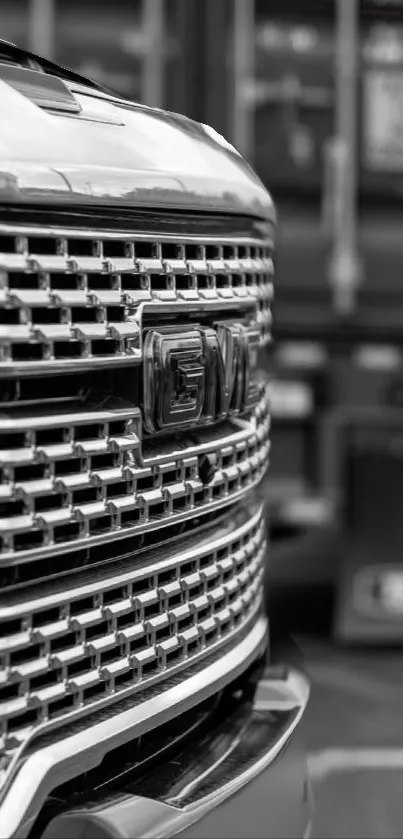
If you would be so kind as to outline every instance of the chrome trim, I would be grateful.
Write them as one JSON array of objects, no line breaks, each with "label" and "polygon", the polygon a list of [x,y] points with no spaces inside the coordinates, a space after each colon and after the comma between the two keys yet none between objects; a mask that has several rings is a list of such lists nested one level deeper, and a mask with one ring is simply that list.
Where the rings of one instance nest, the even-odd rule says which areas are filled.
[{"label": "chrome trim", "polygon": [[122,408],[124,409],[85,411],[81,412],[42,416],[37,416],[21,419],[4,417],[0,414],[0,433],[15,431],[23,433],[31,431],[51,429],[59,428],[68,425],[80,426],[85,425],[102,424],[120,420],[124,421],[127,420],[139,422],[140,414],[138,409],[130,408]]},{"label": "chrome trim", "polygon": [[[192,444],[182,449],[178,444],[165,452],[155,441],[150,453],[142,443],[140,412],[137,408],[95,412],[91,420],[91,412],[55,414],[53,422],[47,417],[33,417],[29,431],[25,420],[20,422],[21,428],[29,437],[30,445],[17,449],[0,450],[0,464],[12,471],[13,466],[41,463],[49,468],[59,460],[81,457],[86,458],[87,487],[97,486],[104,515],[110,517],[109,528],[98,534],[88,532],[85,506],[74,502],[74,487],[66,486],[66,505],[47,513],[29,514],[29,520],[19,522],[20,531],[30,529],[34,526],[43,532],[43,544],[37,547],[15,551],[5,546],[0,554],[0,567],[35,561],[58,552],[70,553],[81,547],[85,548],[162,528],[236,503],[258,484],[266,471],[270,449],[268,438],[270,423],[266,390],[249,421],[238,418],[231,419],[232,432],[216,438],[214,432],[209,440],[209,429],[195,429]],[[98,439],[73,442],[72,429],[79,424],[95,424],[103,420],[105,424],[110,421],[123,420],[129,424],[126,437],[105,436]],[[103,454],[114,451],[119,460],[120,481],[125,482],[126,490],[118,499],[108,501],[106,496],[107,485],[116,482],[116,474],[112,468],[102,471],[91,465],[91,455]],[[178,482],[170,485],[174,489],[184,482],[185,487],[186,509],[175,512],[169,493],[169,484],[163,486],[164,467],[168,465],[185,473]],[[54,445],[32,445],[35,428],[41,429],[63,427],[70,433],[71,442]],[[152,476],[155,478],[154,490],[160,490],[154,501],[164,503],[164,514],[157,518],[152,515],[153,498],[146,492],[135,489],[135,480]],[[54,543],[54,528],[60,523],[79,523],[81,529],[75,540]],[[200,480],[198,459],[210,453],[216,457],[214,478],[205,483]],[[134,524],[121,525],[118,501],[138,510],[140,519]],[[32,495],[29,491],[29,481],[22,486],[10,476],[12,492],[8,499],[12,499],[13,491],[25,498]],[[17,516],[0,520],[0,530],[12,538],[13,528],[18,526]],[[234,464],[227,466],[223,463],[223,453],[233,456]],[[55,490],[60,491],[61,480],[55,474],[51,479]],[[220,483],[221,488],[218,499],[214,497],[214,489]],[[8,430],[12,421],[4,420],[4,429]],[[202,501],[197,495],[203,492]]]},{"label": "chrome trim", "polygon": [[[179,835],[184,830],[211,813],[212,809],[229,799],[271,766],[289,741],[299,723],[307,705],[310,690],[307,678],[296,670],[289,670],[285,679],[267,678],[260,683],[254,709],[260,712],[255,725],[261,725],[264,754],[255,761],[251,755],[242,765],[242,746],[247,743],[249,729],[241,730],[220,765],[224,769],[227,761],[230,780],[194,804],[181,807],[137,795],[118,795],[106,804],[87,809],[83,808],[56,817],[45,830],[44,839],[72,835],[78,839],[90,835],[96,839],[130,839],[134,834],[141,839],[163,839]],[[282,719],[268,727],[267,722],[273,711],[283,711]],[[205,772],[210,773],[216,766],[213,754],[210,765]],[[241,761],[236,760],[237,751]]]},{"label": "chrome trim", "polygon": [[[164,436],[142,439],[140,375],[130,371],[143,360],[143,328],[151,329],[164,313],[177,316],[208,314],[200,323],[215,327],[222,321],[254,334],[257,345],[270,339],[273,262],[268,231],[253,238],[143,235],[60,228],[0,225],[0,265],[5,285],[0,291],[0,306],[18,323],[0,328],[0,376],[17,378],[3,385],[2,396],[6,418],[1,425],[2,504],[7,508],[0,522],[1,560],[6,588],[2,621],[14,616],[4,628],[2,688],[3,786],[0,826],[26,817],[31,825],[39,808],[36,784],[46,793],[59,777],[97,763],[103,747],[98,735],[113,743],[129,734],[118,729],[124,701],[144,729],[156,724],[152,710],[141,717],[143,704],[156,701],[155,720],[180,712],[179,699],[163,708],[175,686],[189,706],[240,672],[264,646],[265,620],[261,618],[264,545],[241,543],[213,557],[206,548],[205,567],[199,559],[191,569],[175,568],[175,580],[181,591],[172,593],[171,570],[173,551],[169,545],[142,553],[143,564],[132,557],[116,557],[121,571],[131,563],[135,578],[140,565],[147,585],[116,592],[114,578],[105,597],[102,585],[106,565],[96,577],[99,589],[90,605],[78,601],[74,609],[62,592],[56,603],[57,619],[41,610],[48,594],[56,592],[57,554],[66,554],[161,528],[167,541],[171,526],[244,500],[246,508],[232,523],[231,540],[247,517],[248,497],[265,472],[269,453],[269,420],[267,397],[258,381],[249,402],[239,401],[237,390],[225,423],[196,426],[172,446]],[[52,402],[47,375],[115,366],[127,366],[127,378],[120,373],[118,393],[105,375],[108,397],[102,402],[86,377],[64,379]],[[83,577],[72,577],[94,558],[83,551],[71,564],[72,600],[79,598]],[[75,747],[66,762],[59,760],[67,730]],[[92,732],[82,755],[78,747],[84,725]],[[21,799],[20,778],[31,784],[31,797]],[[186,686],[204,662],[205,669],[189,694]],[[224,530],[211,526],[211,544],[219,542]],[[33,619],[30,599],[36,576],[41,579],[33,598],[36,611]],[[246,357],[243,353],[239,379],[247,378]],[[44,376],[31,388],[24,376]],[[45,568],[34,561],[48,557],[56,560]],[[214,685],[205,684],[206,675],[213,667]],[[115,411],[114,406],[128,406],[127,392],[135,404]],[[257,368],[257,346],[250,365]],[[71,412],[59,402],[71,400]],[[32,562],[23,570],[10,568]],[[185,555],[191,540],[181,547]]]},{"label": "chrome trim", "polygon": [[[257,509],[249,507],[250,514],[246,523],[239,527],[232,515],[232,528],[230,532],[223,528],[222,521],[217,527],[217,532],[212,535],[210,530],[203,532],[196,545],[192,543],[190,547],[181,550],[180,545],[176,544],[165,546],[165,554],[159,554],[155,561],[150,564],[148,551],[144,556],[144,560],[147,564],[116,572],[113,565],[109,566],[106,576],[100,574],[98,569],[96,579],[92,581],[87,581],[78,586],[69,586],[53,594],[47,591],[45,595],[30,599],[27,605],[23,600],[17,606],[7,606],[1,608],[1,616],[6,620],[15,620],[18,616],[25,615],[24,610],[28,608],[33,613],[54,608],[62,605],[68,599],[80,600],[97,594],[102,589],[107,589],[109,584],[111,588],[123,587],[146,576],[153,576],[190,561],[195,561],[206,554],[213,553],[238,540],[248,536],[254,527],[259,528],[259,534],[264,522],[263,507],[261,504]],[[265,538],[262,533],[262,540],[259,548],[265,544]],[[4,649],[5,644],[1,644],[0,649]]]},{"label": "chrome trim", "polygon": [[186,709],[195,705],[217,692],[243,672],[265,648],[267,640],[267,619],[261,616],[246,637],[230,651],[192,676],[158,693],[139,705],[92,726],[88,726],[73,736],[58,741],[30,755],[20,767],[7,790],[0,808],[0,836],[4,839],[18,836],[18,839],[25,839],[47,797],[55,787],[98,764],[108,751],[165,722]]},{"label": "chrome trim", "polygon": [[4,364],[0,364],[0,372],[2,378],[40,376],[53,373],[56,374],[60,372],[67,373],[74,373],[113,368],[126,368],[129,366],[135,367],[140,365],[141,361],[141,356],[138,349],[130,356],[107,356],[88,358],[43,360],[37,365],[31,362],[21,362],[13,363],[11,367]]},{"label": "chrome trim", "polygon": [[[185,513],[172,514],[165,519],[157,520],[120,530],[114,530],[91,537],[87,537],[83,540],[77,539],[71,542],[60,545],[53,544],[39,549],[33,549],[30,553],[21,551],[17,553],[0,555],[0,566],[8,566],[17,565],[21,562],[33,561],[54,555],[56,549],[61,553],[61,546],[66,554],[82,548],[94,547],[101,544],[107,544],[126,537],[163,529],[168,526],[184,522],[195,516],[217,511],[236,504],[245,497],[245,490],[239,490],[219,500],[192,509]],[[33,528],[34,522],[32,518],[28,516],[17,518],[14,526],[14,518],[6,520],[8,524],[4,526],[4,533],[11,532],[24,532]],[[71,519],[68,509],[62,508],[58,511],[51,511],[48,515],[44,513],[38,518],[42,527],[46,528],[58,523],[53,517],[60,514],[60,523],[69,523]],[[248,492],[252,492],[259,484],[266,469],[267,462],[265,467],[257,477],[248,484]],[[79,510],[77,516],[81,515]],[[84,513],[81,518],[84,520]]]},{"label": "chrome trim", "polygon": [[[189,540],[182,548],[169,549],[156,556],[151,549],[138,565],[129,556],[118,574],[108,567],[85,585],[61,589],[53,598],[49,590],[31,602],[24,598],[14,607],[3,610],[3,619],[22,624],[20,634],[3,637],[0,648],[5,666],[2,672],[2,687],[13,686],[18,695],[1,704],[4,784],[9,782],[25,753],[34,749],[41,738],[58,736],[52,733],[88,722],[97,714],[116,713],[117,704],[126,701],[141,703],[146,691],[159,685],[162,689],[174,675],[184,680],[201,661],[225,654],[229,644],[236,644],[260,614],[262,605],[266,536],[262,509],[238,510],[236,518]],[[35,679],[46,675],[46,684],[38,690]],[[24,714],[30,711],[35,715],[28,726]],[[17,666],[11,659],[16,651],[20,657]],[[49,609],[58,611],[49,624]],[[68,706],[57,707],[62,699]]]},{"label": "chrome trim", "polygon": [[[111,230],[102,230],[94,228],[67,228],[63,226],[51,226],[41,225],[37,227],[29,224],[22,224],[12,225],[8,223],[2,223],[1,228],[8,235],[14,235],[16,231],[23,236],[31,235],[36,232],[40,235],[52,237],[65,237],[67,232],[75,238],[90,238],[98,241],[100,237],[107,240],[148,241],[153,241],[157,239],[162,242],[176,243],[178,239],[185,244],[197,244],[206,245],[211,243],[216,245],[227,244],[254,245],[258,243],[257,238],[253,236],[225,235],[202,235],[181,233],[180,235],[176,234],[163,233],[156,235],[149,233],[138,232],[132,233],[128,231],[118,232]],[[259,244],[263,243],[262,239]]]},{"label": "chrome trim", "polygon": [[[39,375],[43,372],[94,369],[100,366],[119,366],[125,358],[130,364],[141,361],[141,323],[143,311],[156,311],[154,306],[178,307],[178,311],[227,309],[231,306],[252,313],[263,344],[270,339],[273,262],[272,257],[272,242],[269,238],[215,237],[149,235],[124,231],[117,233],[69,228],[0,224],[0,266],[3,276],[0,305],[20,315],[20,322],[0,327],[0,371],[7,375]],[[50,307],[54,315],[54,323],[49,324],[41,313]],[[21,273],[30,278],[28,285],[17,279]],[[144,244],[150,246],[144,257]],[[112,253],[106,247],[112,243]]]}]

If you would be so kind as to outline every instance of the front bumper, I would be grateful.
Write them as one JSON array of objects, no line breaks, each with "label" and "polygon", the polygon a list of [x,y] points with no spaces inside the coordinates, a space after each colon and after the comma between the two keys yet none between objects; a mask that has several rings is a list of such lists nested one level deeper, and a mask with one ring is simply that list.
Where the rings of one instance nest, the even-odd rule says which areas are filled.
[{"label": "front bumper", "polygon": [[192,747],[177,760],[162,762],[141,785],[132,785],[95,805],[83,806],[60,815],[51,821],[43,835],[44,839],[63,839],[73,836],[80,839],[129,839],[133,836],[145,839],[180,836],[187,839],[206,837],[301,837],[309,834],[311,815],[311,800],[304,752],[299,742],[299,724],[309,698],[309,685],[306,677],[294,669],[281,671],[267,667],[259,681],[246,717],[230,715],[226,725],[199,742],[192,742]]}]

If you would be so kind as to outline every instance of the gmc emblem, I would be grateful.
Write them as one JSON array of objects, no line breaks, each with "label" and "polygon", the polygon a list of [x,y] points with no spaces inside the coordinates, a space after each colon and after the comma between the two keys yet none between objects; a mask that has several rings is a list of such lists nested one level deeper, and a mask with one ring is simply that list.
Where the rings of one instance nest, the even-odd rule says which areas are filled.
[{"label": "gmc emblem", "polygon": [[144,342],[144,371],[143,410],[144,426],[149,433],[215,422],[251,409],[259,399],[259,388],[253,374],[256,367],[259,342],[259,330],[236,323],[217,323],[214,328],[198,326],[167,327],[148,330]]}]

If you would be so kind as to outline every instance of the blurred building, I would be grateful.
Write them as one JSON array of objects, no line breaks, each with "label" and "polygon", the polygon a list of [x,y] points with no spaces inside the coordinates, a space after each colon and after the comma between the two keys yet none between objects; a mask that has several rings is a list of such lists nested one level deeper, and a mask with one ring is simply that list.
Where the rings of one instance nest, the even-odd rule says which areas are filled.
[{"label": "blurred building", "polygon": [[120,93],[147,104],[182,111],[200,120],[213,122],[225,131],[228,123],[228,23],[233,14],[231,10],[232,0],[12,0],[0,0],[0,31],[3,38],[17,43],[99,81]]}]

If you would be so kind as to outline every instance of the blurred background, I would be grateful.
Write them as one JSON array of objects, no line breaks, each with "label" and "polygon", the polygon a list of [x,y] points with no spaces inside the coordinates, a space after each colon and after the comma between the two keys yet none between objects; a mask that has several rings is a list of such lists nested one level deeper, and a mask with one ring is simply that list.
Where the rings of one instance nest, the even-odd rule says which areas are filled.
[{"label": "blurred background", "polygon": [[[245,154],[275,198],[279,217],[273,345],[267,352],[267,366],[272,376],[272,464],[264,492],[269,504],[271,541],[268,591],[274,630],[292,632],[312,674],[314,692],[306,727],[313,777],[317,790],[317,832],[325,836],[403,836],[403,815],[400,798],[403,751],[401,644],[403,640],[403,224],[403,0],[11,0],[0,0],[0,36],[67,66],[141,103],[176,111],[213,126]],[[334,758],[334,749],[342,747],[349,758]]]}]

